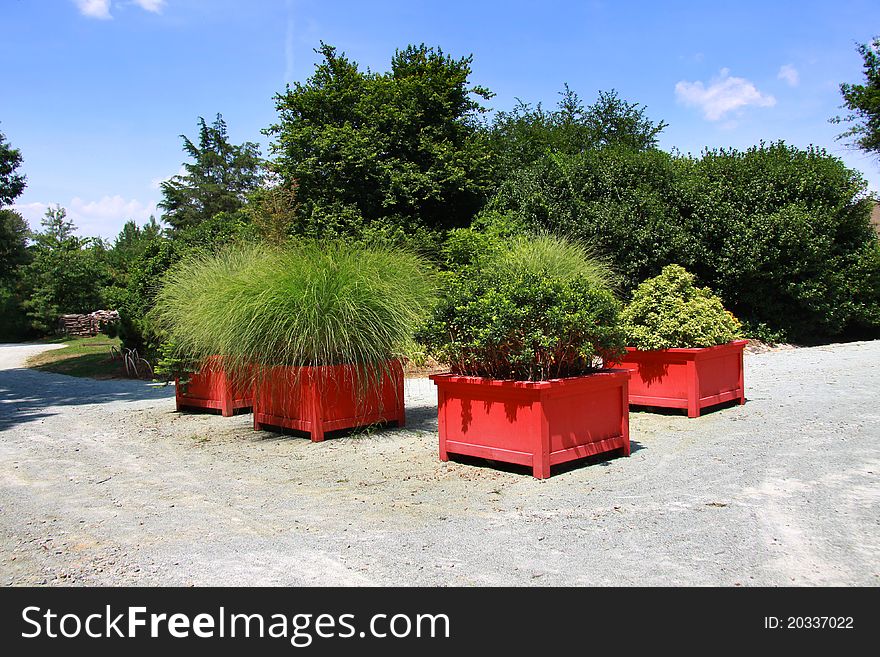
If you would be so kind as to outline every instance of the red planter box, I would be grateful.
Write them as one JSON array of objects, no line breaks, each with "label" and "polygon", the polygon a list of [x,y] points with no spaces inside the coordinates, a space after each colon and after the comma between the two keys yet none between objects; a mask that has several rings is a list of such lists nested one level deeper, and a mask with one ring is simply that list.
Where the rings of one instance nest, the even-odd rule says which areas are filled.
[{"label": "red planter box", "polygon": [[445,374],[429,377],[437,385],[440,450],[440,459],[446,461],[450,453],[460,454],[530,466],[535,477],[541,479],[549,477],[551,466],[596,454],[619,449],[625,456],[630,454],[627,390],[629,371],[609,370],[581,377],[535,382],[513,381]]},{"label": "red planter box", "polygon": [[676,348],[652,351],[642,351],[628,347],[628,353],[618,366],[633,371],[629,386],[629,404],[642,405],[686,409],[689,418],[699,417],[702,408],[737,399],[741,404],[745,404],[744,387],[743,352],[748,340],[739,340],[722,345],[705,348]]},{"label": "red planter box", "polygon": [[176,407],[178,411],[187,408],[219,409],[224,417],[233,416],[235,409],[250,409],[253,404],[252,385],[248,382],[237,381],[225,372],[221,357],[213,357],[208,359],[199,372],[192,375],[184,390],[178,379],[175,380],[176,392]]},{"label": "red planter box", "polygon": [[313,442],[323,441],[325,432],[364,426],[381,422],[396,422],[399,427],[405,424],[403,381],[403,370],[399,361],[393,361],[377,382],[370,380],[365,390],[359,386],[355,368],[347,365],[297,368],[277,367],[264,374],[257,383],[254,404],[254,430],[260,430],[265,426],[284,427],[309,433]]}]

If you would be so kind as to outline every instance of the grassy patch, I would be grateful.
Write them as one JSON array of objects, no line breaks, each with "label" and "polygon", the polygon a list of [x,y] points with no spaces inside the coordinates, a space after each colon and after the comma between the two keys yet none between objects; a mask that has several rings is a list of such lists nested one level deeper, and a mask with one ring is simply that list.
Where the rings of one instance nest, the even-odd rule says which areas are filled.
[{"label": "grassy patch", "polygon": [[116,338],[112,338],[102,335],[91,337],[70,337],[46,339],[41,342],[66,345],[62,348],[44,352],[31,357],[27,362],[28,367],[42,371],[80,377],[94,378],[98,379],[121,378],[125,376],[124,368],[122,362],[112,360],[110,353],[111,347],[119,348],[121,342]]}]

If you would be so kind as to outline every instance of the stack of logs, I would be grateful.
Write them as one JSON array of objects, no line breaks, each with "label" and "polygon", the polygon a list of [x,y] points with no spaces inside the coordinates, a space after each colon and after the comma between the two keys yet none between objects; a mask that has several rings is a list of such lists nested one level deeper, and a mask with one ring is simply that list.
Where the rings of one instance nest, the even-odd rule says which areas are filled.
[{"label": "stack of logs", "polygon": [[68,335],[79,336],[83,337],[96,335],[100,332],[104,325],[118,321],[119,317],[118,311],[114,310],[98,310],[88,314],[66,314],[61,316],[59,320],[59,331]]}]

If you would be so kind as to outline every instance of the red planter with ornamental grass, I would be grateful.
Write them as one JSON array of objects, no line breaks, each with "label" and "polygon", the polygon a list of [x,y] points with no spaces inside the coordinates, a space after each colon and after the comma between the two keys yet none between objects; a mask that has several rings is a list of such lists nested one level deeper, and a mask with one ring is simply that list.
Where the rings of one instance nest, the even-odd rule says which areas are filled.
[{"label": "red planter with ornamental grass", "polygon": [[370,373],[358,372],[354,367],[344,365],[317,367],[277,367],[267,370],[258,380],[254,402],[254,430],[260,430],[266,427],[281,427],[308,433],[313,442],[323,441],[325,433],[382,423],[392,423],[402,427],[405,423],[403,371],[400,361],[392,361],[379,371]]},{"label": "red planter with ornamental grass", "polygon": [[153,313],[174,347],[167,359],[198,360],[206,354],[223,353],[224,361],[236,374],[245,373],[254,381],[254,430],[285,428],[307,433],[315,443],[323,441],[327,433],[375,424],[405,424],[402,359],[416,347],[412,335],[430,313],[436,293],[435,279],[427,262],[418,255],[388,247],[302,239],[278,247],[256,244],[236,244],[214,254],[196,254],[178,264],[167,274]]},{"label": "red planter with ornamental grass", "polygon": [[253,405],[253,388],[251,380],[231,375],[224,367],[222,358],[217,355],[208,359],[199,371],[191,374],[187,382],[181,383],[179,378],[175,378],[175,391],[176,407],[178,411],[185,409],[207,409],[220,410],[223,417],[230,417],[238,410],[249,410]]},{"label": "red planter with ornamental grass", "polygon": [[629,384],[629,403],[633,405],[686,409],[689,418],[698,418],[704,408],[731,401],[745,402],[743,352],[748,340],[737,340],[726,344],[702,348],[676,348],[643,351],[632,347],[627,348],[627,354],[618,366],[633,372]]}]

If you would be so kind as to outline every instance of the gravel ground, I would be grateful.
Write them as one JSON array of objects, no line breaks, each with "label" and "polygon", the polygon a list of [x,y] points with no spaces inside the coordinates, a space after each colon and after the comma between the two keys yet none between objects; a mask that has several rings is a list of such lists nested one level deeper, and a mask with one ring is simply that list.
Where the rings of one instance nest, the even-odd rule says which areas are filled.
[{"label": "gravel ground", "polygon": [[0,345],[0,585],[880,585],[880,342],[864,342],[746,355],[747,405],[729,407],[694,420],[673,414],[631,414],[632,457],[601,459],[557,469],[549,481],[534,480],[524,468],[493,469],[476,461],[441,463],[436,454],[436,393],[426,378],[407,381],[408,428],[348,436],[313,445],[306,439],[251,430],[251,417],[175,413],[172,389],[131,381],[91,381],[21,369],[27,356],[47,346]]}]

